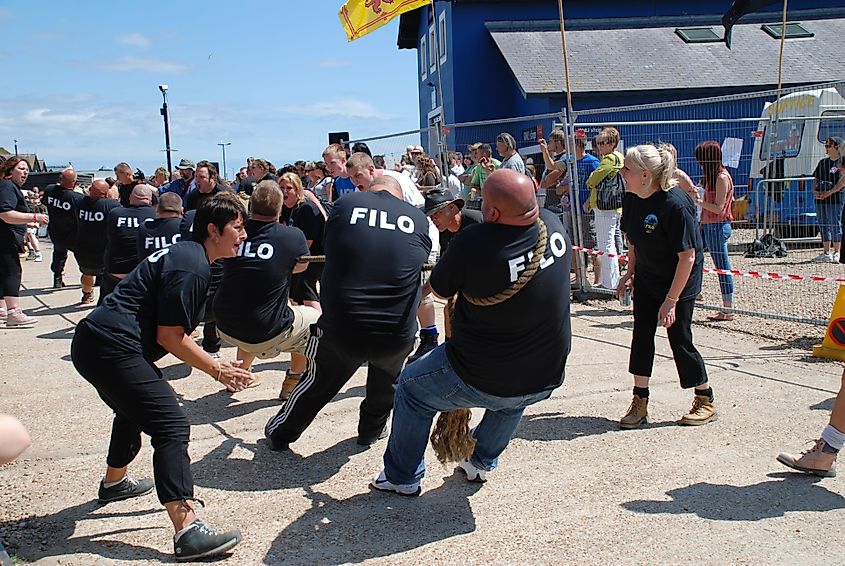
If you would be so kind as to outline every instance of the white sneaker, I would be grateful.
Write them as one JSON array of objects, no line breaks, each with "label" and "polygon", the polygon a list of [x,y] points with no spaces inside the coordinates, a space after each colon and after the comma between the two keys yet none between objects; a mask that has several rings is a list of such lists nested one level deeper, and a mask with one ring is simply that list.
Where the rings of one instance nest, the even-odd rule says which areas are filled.
[{"label": "white sneaker", "polygon": [[475,483],[482,483],[486,482],[486,471],[476,468],[467,458],[458,463],[459,468],[465,473],[467,481]]},{"label": "white sneaker", "polygon": [[371,481],[370,485],[375,489],[381,491],[393,492],[403,496],[419,496],[421,492],[421,485],[419,481],[409,484],[394,484],[387,480],[383,469],[378,476]]},{"label": "white sneaker", "polygon": [[830,262],[832,257],[831,254],[825,252],[824,251],[810,261],[820,263]]},{"label": "white sneaker", "polygon": [[41,262],[43,261],[43,257],[42,252],[38,251],[39,252],[35,252],[34,262]]},{"label": "white sneaker", "polygon": [[840,254],[835,252],[831,254],[831,261],[834,263],[839,263],[840,259]]},{"label": "white sneaker", "polygon": [[19,308],[8,311],[6,321],[7,328],[17,327],[24,328],[34,326],[38,321],[37,319],[24,314],[20,308]]}]

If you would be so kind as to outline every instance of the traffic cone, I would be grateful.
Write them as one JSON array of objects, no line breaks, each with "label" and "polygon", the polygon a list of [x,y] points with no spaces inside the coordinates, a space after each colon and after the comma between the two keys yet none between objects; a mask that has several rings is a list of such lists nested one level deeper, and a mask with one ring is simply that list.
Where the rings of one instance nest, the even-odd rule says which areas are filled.
[{"label": "traffic cone", "polygon": [[813,356],[829,359],[845,361],[845,285],[840,285],[822,344],[813,347]]}]

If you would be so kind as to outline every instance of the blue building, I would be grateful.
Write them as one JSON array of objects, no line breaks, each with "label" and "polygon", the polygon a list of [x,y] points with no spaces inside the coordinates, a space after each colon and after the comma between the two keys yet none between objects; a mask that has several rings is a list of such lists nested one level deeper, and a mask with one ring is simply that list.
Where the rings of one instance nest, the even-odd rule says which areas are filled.
[{"label": "blue building", "polygon": [[[730,51],[722,40],[721,18],[732,1],[655,0],[644,2],[605,0],[599,5],[589,2],[565,2],[565,14],[573,107],[589,138],[603,124],[642,120],[736,119],[760,116],[766,99],[741,98],[729,103],[684,105],[677,102],[742,93],[770,91],[776,88],[782,7],[778,1],[755,13],[744,16],[735,27]],[[436,14],[428,6],[402,15],[397,46],[418,51],[420,127],[558,113],[566,104],[558,3],[553,0],[443,0],[435,2]],[[783,77],[784,88],[843,79],[845,50],[835,48],[845,36],[845,1],[791,0],[789,6]],[[671,141],[678,146],[681,165],[694,168],[690,157],[696,141],[730,137],[744,140],[744,152],[734,177],[740,185],[747,181],[756,124],[738,123],[719,126],[661,126],[620,128],[627,145],[649,141]],[[521,153],[530,155],[536,151],[536,138],[546,135],[558,120],[546,118],[501,124],[500,131],[510,131],[521,145]],[[447,129],[447,146],[461,150],[474,141],[492,142],[498,132],[492,127],[483,130],[476,127]],[[651,105],[622,113],[597,109]],[[422,135],[430,152],[436,152],[436,142]],[[438,73],[442,78],[443,101],[438,92]],[[440,43],[439,58],[434,40]]]}]

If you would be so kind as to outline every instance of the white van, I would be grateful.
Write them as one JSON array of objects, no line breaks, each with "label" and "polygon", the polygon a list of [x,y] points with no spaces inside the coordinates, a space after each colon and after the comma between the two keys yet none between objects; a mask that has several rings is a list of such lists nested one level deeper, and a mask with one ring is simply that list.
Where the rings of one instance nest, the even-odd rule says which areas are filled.
[{"label": "white van", "polygon": [[[749,177],[748,217],[760,221],[765,213],[782,237],[813,237],[817,231],[812,175],[817,163],[825,156],[824,141],[831,136],[845,137],[845,99],[836,87],[792,93],[784,96],[776,103],[765,103],[755,140]],[[773,120],[777,109],[780,116],[777,129]],[[775,182],[759,183],[764,177]],[[768,203],[765,199],[768,184]],[[791,179],[782,181],[776,179]]]}]

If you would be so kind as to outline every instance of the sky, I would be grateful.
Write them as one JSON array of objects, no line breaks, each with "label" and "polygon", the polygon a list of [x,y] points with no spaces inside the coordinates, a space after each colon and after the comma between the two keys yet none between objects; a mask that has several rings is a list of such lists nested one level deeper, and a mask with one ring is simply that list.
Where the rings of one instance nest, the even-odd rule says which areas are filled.
[{"label": "sky", "polygon": [[340,0],[283,1],[200,1],[0,0],[0,51],[6,55],[6,75],[0,88],[0,145],[13,152],[15,138],[20,153],[35,153],[49,165],[72,164],[78,170],[97,169],[125,161],[151,175],[155,167],[166,163],[160,84],[167,84],[174,167],[179,159],[223,161],[219,142],[231,142],[226,151],[228,176],[250,156],[266,158],[278,166],[299,159],[318,161],[330,131],[349,131],[353,139],[419,128],[416,50],[399,50],[396,45],[399,19],[349,44],[337,15],[342,4]]}]

